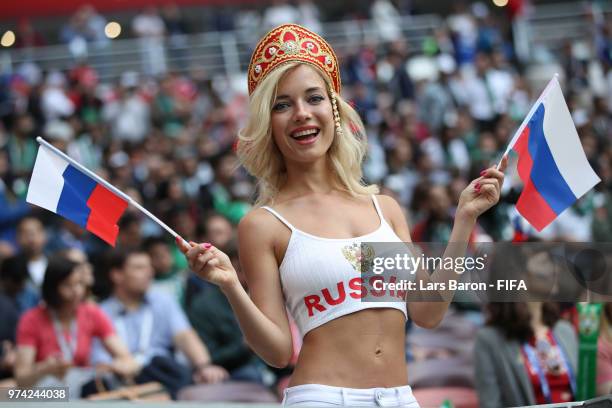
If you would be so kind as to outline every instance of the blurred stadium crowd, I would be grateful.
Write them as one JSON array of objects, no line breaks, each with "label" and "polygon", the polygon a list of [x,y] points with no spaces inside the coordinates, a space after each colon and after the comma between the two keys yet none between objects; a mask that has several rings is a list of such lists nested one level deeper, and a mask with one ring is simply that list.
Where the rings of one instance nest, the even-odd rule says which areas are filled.
[{"label": "blurred stadium crowd", "polygon": [[[40,302],[46,270],[60,257],[75,260],[83,274],[84,297],[100,304],[115,324],[122,314],[113,308],[119,297],[160,294],[167,307],[157,309],[151,342],[159,342],[146,357],[146,365],[159,355],[169,359],[172,371],[198,367],[198,342],[205,344],[218,370],[171,384],[151,374],[147,377],[162,381],[176,398],[179,389],[194,381],[245,380],[262,385],[249,395],[273,399],[291,371],[268,368],[245,345],[226,299],[215,289],[192,275],[171,236],[137,210],[129,209],[119,222],[120,230],[116,251],[72,223],[24,202],[37,150],[36,136],[40,135],[132,197],[185,238],[198,242],[210,242],[237,260],[236,225],[250,209],[257,184],[238,165],[233,147],[247,110],[247,91],[231,86],[228,78],[213,77],[195,65],[186,75],[175,72],[164,57],[177,33],[187,33],[178,8],[169,7],[161,14],[153,7],[136,16],[132,26],[135,36],[148,40],[141,43],[147,59],[141,72],[124,72],[116,81],[104,82],[85,59],[60,71],[43,72],[35,59],[0,75],[0,282],[2,286],[0,334],[3,347],[0,369],[5,377],[13,377],[16,347],[36,344],[20,320]],[[380,39],[339,51],[345,97],[355,106],[366,123],[369,153],[364,169],[366,180],[381,185],[382,193],[394,196],[404,207],[414,241],[445,242],[449,237],[459,193],[480,171],[498,159],[543,87],[527,75],[531,63],[517,57],[507,20],[481,4],[456,9],[418,51],[409,48],[394,20],[402,12],[387,0],[373,2],[370,16],[381,28]],[[592,19],[593,34],[587,45],[567,43],[549,64],[560,72],[565,95],[587,156],[602,182],[540,234],[521,221],[514,208],[521,186],[516,176],[508,174],[501,203],[480,218],[472,238],[475,242],[533,239],[563,241],[612,242],[612,21]],[[433,386],[477,387],[472,357],[473,331],[484,324],[488,315],[476,308],[456,307],[438,330],[428,333],[410,327],[407,355],[415,388]],[[298,22],[324,34],[326,27],[314,2],[276,2],[265,10],[222,15],[216,28],[270,27],[285,22]],[[105,18],[90,7],[84,7],[66,22],[59,38],[76,50],[82,42],[104,41]],[[18,30],[16,47],[36,47],[46,42],[25,22]],[[96,356],[96,343],[91,356],[82,360],[83,367],[109,358]],[[601,364],[611,382],[612,353]],[[193,330],[199,336],[181,342],[179,334]],[[436,367],[433,361],[445,363],[446,383]],[[124,339],[134,354],[139,341]],[[166,328],[160,321],[176,322]]]}]

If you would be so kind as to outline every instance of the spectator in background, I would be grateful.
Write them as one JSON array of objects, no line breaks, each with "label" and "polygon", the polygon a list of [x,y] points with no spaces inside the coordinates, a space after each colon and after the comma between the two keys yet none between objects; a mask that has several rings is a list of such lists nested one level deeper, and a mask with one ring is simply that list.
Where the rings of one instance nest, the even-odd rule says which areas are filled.
[{"label": "spectator in background", "polygon": [[75,112],[75,107],[67,92],[67,87],[66,78],[64,74],[58,71],[52,71],[47,75],[41,97],[41,108],[46,120],[50,121],[54,119],[60,119],[65,118],[71,115]]},{"label": "spectator in background", "polygon": [[477,39],[476,44],[477,50],[490,53],[495,49],[502,46],[502,38],[499,27],[499,22],[496,21],[495,18],[484,3],[479,2],[472,5],[472,15],[476,18],[477,30]]},{"label": "spectator in background", "polygon": [[380,38],[382,42],[388,42],[398,40],[401,36],[401,16],[396,8],[390,0],[377,0],[372,3],[370,10],[371,16],[375,23],[375,25],[378,29]]},{"label": "spectator in background", "polygon": [[[194,214],[194,208],[189,206],[184,203],[178,203],[165,214],[169,226],[181,236],[188,237],[192,237],[196,236],[197,230],[197,218]],[[188,266],[183,257],[179,249],[175,245],[171,248],[175,266],[176,265],[179,269],[187,269]]]},{"label": "spectator in background", "polygon": [[[134,168],[130,154],[138,150],[138,145],[127,143],[125,145],[126,150],[118,150],[108,156],[108,161],[109,179],[113,185],[123,190],[130,190],[135,199],[138,199],[139,195],[138,191],[134,189],[133,185],[137,185],[138,180],[135,179],[135,175]],[[141,214],[133,209],[132,209],[128,209],[131,215]],[[130,152],[128,154],[128,148]]]},{"label": "spectator in background", "polygon": [[47,243],[47,233],[43,224],[39,219],[33,216],[28,216],[21,219],[17,226],[17,234],[18,254],[17,256],[25,260],[29,279],[35,288],[40,289],[42,285],[44,276],[48,261],[44,251]]},{"label": "spectator in background", "polygon": [[15,116],[13,123],[9,130],[8,140],[6,145],[6,149],[8,153],[9,168],[14,178],[24,178],[30,175],[33,168],[37,150],[37,143],[35,142],[34,133],[36,129],[35,123],[32,116],[28,113],[20,113]]},{"label": "spectator in background", "polygon": [[466,0],[460,0],[453,3],[454,12],[448,16],[447,21],[448,26],[451,31],[455,50],[455,57],[459,65],[470,64],[473,62],[475,54],[478,34],[475,19],[468,8]]},{"label": "spectator in background", "polygon": [[[101,303],[101,307],[111,318],[119,335],[128,346],[129,351],[135,356],[141,367],[135,378],[136,383],[145,383],[151,381],[160,381],[174,398],[179,390],[193,381],[199,383],[212,383],[224,380],[228,374],[224,369],[212,364],[208,351],[191,327],[178,302],[173,298],[161,292],[152,289],[153,271],[150,258],[147,252],[136,251],[118,252],[111,253],[108,272],[113,289],[112,296]],[[92,360],[97,363],[108,361],[109,356],[97,343],[92,352]],[[175,349],[183,353],[188,359],[191,369],[176,360],[172,354]]]},{"label": "spectator in background", "polygon": [[237,224],[240,220],[250,209],[250,204],[241,199],[236,196],[236,192],[234,188],[237,184],[239,173],[234,170],[237,168],[237,156],[233,153],[228,153],[217,158],[214,164],[215,177],[213,182],[203,191],[203,201],[210,203],[215,210],[230,220],[233,224]]},{"label": "spectator in background", "polygon": [[598,96],[593,99],[593,108],[592,121],[593,131],[598,140],[602,142],[609,141],[612,137],[612,118],[610,114],[612,111],[608,105],[608,103],[603,96]]},{"label": "spectator in background", "polygon": [[234,242],[235,236],[235,232],[228,218],[216,212],[210,212],[204,219],[204,224],[202,234],[198,239],[203,242],[208,242],[223,250],[227,248],[228,249],[235,244]]},{"label": "spectator in background", "polygon": [[178,204],[176,203],[184,203],[188,205],[189,201],[186,196],[183,187],[182,181],[178,175],[177,176],[173,176],[160,183],[158,191],[158,204],[157,206],[162,213],[168,212]]},{"label": "spectator in background", "polygon": [[144,242],[143,247],[147,252],[150,258],[154,273],[154,280],[152,284],[152,290],[162,292],[171,297],[178,303],[184,307],[184,297],[188,271],[177,268],[174,263],[170,247],[166,240],[160,236],[146,238]]},{"label": "spectator in background", "polygon": [[57,225],[50,230],[50,237],[48,241],[48,246],[49,252],[53,252],[65,250],[69,248],[73,248],[85,252],[92,252],[94,249],[93,240],[96,239],[89,235],[87,231],[73,222],[67,219],[63,218],[59,219]]},{"label": "spectator in background", "polygon": [[9,256],[13,253],[16,246],[16,225],[20,219],[30,213],[31,207],[22,200],[17,199],[12,191],[11,186],[8,175],[9,171],[9,164],[8,155],[5,150],[0,150],[0,260],[5,257]]},{"label": "spectator in background", "polygon": [[598,175],[602,178],[602,183],[596,187],[597,191],[594,198],[594,208],[593,221],[591,226],[593,235],[593,240],[597,242],[612,242],[612,151],[608,151],[599,157],[599,168]]},{"label": "spectator in background", "polygon": [[197,199],[203,187],[212,181],[212,169],[208,161],[200,161],[197,153],[191,149],[186,149],[178,150],[177,148],[176,155],[179,162],[180,169],[184,176],[182,178],[182,189],[184,190],[184,194],[191,199]]},{"label": "spectator in background", "polygon": [[74,137],[74,130],[66,121],[55,119],[47,122],[43,130],[43,134],[46,139],[57,148],[62,151],[66,151],[67,147]]},{"label": "spectator in background", "polygon": [[144,9],[141,13],[136,16],[132,22],[132,28],[136,37],[140,38],[142,65],[143,72],[147,75],[159,76],[167,72],[167,66],[165,53],[164,38],[166,32],[166,28],[163,20],[160,16],[156,7],[151,6]]},{"label": "spectator in background", "polygon": [[423,150],[431,159],[434,166],[439,169],[447,169],[451,171],[458,171],[462,174],[466,175],[470,166],[470,160],[468,151],[465,144],[464,140],[460,138],[457,129],[451,125],[445,125],[440,129],[440,133],[435,137],[430,137],[423,141],[421,145]]},{"label": "spectator in background", "polygon": [[70,46],[74,46],[75,41],[86,43],[101,43],[109,41],[104,32],[106,21],[104,17],[97,13],[93,6],[86,4],[79,8],[71,18],[68,25],[65,25],[60,35],[62,41]]},{"label": "spectator in background", "polygon": [[57,256],[65,258],[77,264],[77,267],[82,275],[83,282],[85,286],[85,299],[92,299],[92,291],[95,281],[92,264],[89,262],[87,254],[79,248],[68,248],[54,254]]},{"label": "spectator in background", "polygon": [[[528,302],[513,303],[492,303],[487,306],[487,316],[486,327],[479,330],[474,350],[476,387],[481,407],[519,406],[552,403],[562,403],[572,401],[574,397],[572,384],[576,379],[578,350],[577,337],[571,324],[559,318],[560,314],[559,305],[554,303]],[[541,383],[543,377],[548,387]],[[542,373],[542,378],[536,373]]]},{"label": "spectator in background", "polygon": [[112,138],[121,141],[133,143],[141,142],[149,132],[151,116],[149,106],[139,91],[140,78],[137,72],[129,71],[121,74],[120,83],[116,97],[105,105],[103,109],[103,116],[106,122],[110,125]]},{"label": "spectator in background", "polygon": [[[346,49],[341,69],[342,78],[346,78],[347,84],[354,87],[362,84],[369,87],[365,89],[373,94],[371,96],[374,100],[374,90],[372,87],[375,81],[376,73],[377,51],[377,42],[371,41],[361,46],[354,45]],[[364,119],[371,123],[367,115]],[[360,111],[363,116],[363,111]]]},{"label": "spectator in background", "polygon": [[201,124],[205,122],[210,114],[217,108],[222,106],[223,102],[221,96],[217,91],[213,85],[212,80],[207,72],[202,69],[194,69],[191,75],[197,90],[192,107],[190,122],[192,123]]},{"label": "spectator in background", "polygon": [[71,122],[77,125],[74,130],[76,138],[70,145],[68,149],[69,154],[90,169],[96,170],[100,168],[101,148],[99,144],[103,142],[102,140],[96,140],[96,133],[103,121],[102,114],[104,102],[98,92],[100,82],[98,72],[85,62],[74,67],[69,73],[69,77],[73,85],[70,97],[74,101],[76,110],[75,115],[71,118]]},{"label": "spectator in background", "polygon": [[0,293],[0,310],[2,314],[2,318],[0,321],[0,379],[2,379],[13,376],[14,367],[16,356],[15,337],[19,314],[11,299],[3,294]]},{"label": "spectator in background", "polygon": [[[208,242],[224,250],[234,250],[235,246],[235,231],[228,218],[216,212],[212,211],[203,216],[202,225],[197,240],[201,242]],[[206,290],[211,285],[206,281],[201,279],[194,274],[188,275],[185,297],[185,306],[188,311],[195,296],[201,292]],[[188,267],[185,264],[185,269]]]},{"label": "spectator in background", "polygon": [[168,38],[168,44],[169,58],[174,61],[175,65],[170,68],[180,68],[187,63],[188,49],[188,40],[186,35],[188,32],[188,28],[185,19],[181,13],[180,8],[175,4],[166,4],[162,9],[162,17]]},{"label": "spectator in background", "polygon": [[377,66],[377,79],[390,92],[393,97],[394,107],[400,101],[408,99],[413,100],[415,93],[414,84],[406,69],[407,53],[406,44],[399,42],[392,45],[384,59],[379,62]]},{"label": "spectator in background", "polygon": [[[189,319],[198,335],[207,346],[210,353],[212,362],[221,366],[228,371],[231,379],[238,381],[251,381],[266,385],[264,375],[268,372],[265,365],[247,345],[235,315],[226,297],[216,285],[209,285],[209,287],[198,294],[193,301],[188,313]],[[240,270],[237,249],[233,248],[227,253],[237,271],[242,286],[246,289],[246,278]]]},{"label": "spectator in background", "polygon": [[[423,192],[426,199],[424,201],[426,208],[423,219],[415,225],[413,232],[413,239],[417,242],[436,242],[441,243],[448,242],[453,223],[452,204],[447,188],[441,185],[430,185]],[[421,198],[415,197],[416,201]]]},{"label": "spectator in background", "polygon": [[[25,313],[20,319],[17,331],[17,354],[15,366],[15,379],[20,387],[30,387],[38,385],[64,384],[70,387],[71,396],[77,396],[81,385],[91,379],[91,373],[71,376],[70,371],[72,367],[89,367],[89,355],[93,338],[99,338],[112,357],[109,367],[116,373],[122,376],[132,376],[138,367],[136,361],[131,357],[123,343],[114,332],[111,322],[98,306],[84,301],[86,290],[82,272],[78,264],[58,256],[49,265],[46,272],[42,290],[42,296],[45,303]],[[47,376],[56,377],[52,379]]]},{"label": "spectator in background", "polygon": [[119,247],[133,250],[141,248],[143,243],[142,230],[141,215],[133,212],[128,212],[120,218],[118,223],[119,229],[117,240]]},{"label": "spectator in background", "polygon": [[447,54],[441,54],[436,59],[439,75],[439,79],[428,82],[419,100],[419,104],[421,120],[427,124],[430,132],[435,135],[439,135],[443,126],[449,122],[449,118],[456,114],[456,105],[452,82],[454,82],[452,77],[456,70],[456,64],[453,58]]},{"label": "spectator in background", "polygon": [[388,173],[384,183],[387,187],[398,192],[398,199],[402,205],[407,206],[411,201],[414,187],[419,181],[419,177],[412,165],[414,156],[414,144],[405,138],[396,138],[393,144],[390,144],[388,151],[386,155],[387,161]]},{"label": "spectator in background", "polygon": [[494,48],[490,54],[490,64],[491,62],[489,77],[490,75],[490,85],[494,94],[494,107],[497,113],[501,115],[505,115],[508,112],[512,97],[513,92],[516,86],[515,83],[516,70],[509,65],[505,53],[499,48]]},{"label": "spectator in background", "polygon": [[471,116],[476,120],[478,127],[481,131],[486,130],[492,131],[494,129],[498,113],[496,110],[496,94],[492,84],[490,56],[484,53],[477,53],[475,60],[475,73],[465,75],[460,94],[463,98],[462,103],[469,107]]},{"label": "spectator in background", "polygon": [[300,23],[300,14],[298,9],[291,4],[289,0],[273,0],[271,5],[264,11],[262,20],[263,27],[267,30],[282,24],[295,23]]},{"label": "spectator in background", "polygon": [[[375,93],[370,90],[372,89],[356,77],[359,75],[355,72],[355,84],[353,90],[353,103],[355,104],[355,108],[363,118],[366,125],[375,125],[380,119],[376,104]],[[355,67],[355,69],[360,69],[362,68]]]},{"label": "spectator in background", "polygon": [[13,256],[4,260],[0,265],[0,283],[2,290],[11,300],[19,315],[32,308],[37,306],[40,300],[40,290],[34,286],[29,277],[26,258],[21,256]]},{"label": "spectator in background", "polygon": [[188,118],[189,110],[179,97],[178,92],[178,88],[180,80],[175,74],[169,74],[160,80],[160,86],[156,96],[152,103],[152,116],[153,121],[166,135],[176,138],[183,128]]},{"label": "spectator in background", "polygon": [[320,12],[318,6],[311,0],[298,0],[297,9],[300,17],[299,20],[299,24],[322,36],[322,27],[320,19]]},{"label": "spectator in background", "polygon": [[235,28],[238,33],[238,37],[243,41],[253,47],[256,45],[253,42],[257,40],[251,34],[262,28],[262,17],[256,8],[247,3],[237,9],[235,15]]}]

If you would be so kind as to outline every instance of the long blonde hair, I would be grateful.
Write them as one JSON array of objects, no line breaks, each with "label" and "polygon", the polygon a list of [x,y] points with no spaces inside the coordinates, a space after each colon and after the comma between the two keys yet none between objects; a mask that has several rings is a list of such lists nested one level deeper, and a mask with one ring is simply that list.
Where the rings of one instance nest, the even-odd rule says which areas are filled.
[{"label": "long blonde hair", "polygon": [[[254,206],[259,206],[272,203],[286,179],[286,170],[283,156],[275,143],[271,134],[271,113],[279,82],[286,73],[302,63],[296,61],[281,65],[271,72],[266,77],[257,87],[250,98],[249,109],[249,117],[245,127],[238,134],[237,154],[240,161],[250,174],[258,179],[258,196]],[[364,125],[356,111],[340,96],[335,95],[342,131],[341,135],[335,134],[327,154],[335,174],[336,187],[352,196],[363,194],[375,194],[379,191],[377,185],[366,185],[362,179],[361,166],[367,150],[367,144]],[[330,100],[331,96],[329,81],[316,69],[326,83]]]}]

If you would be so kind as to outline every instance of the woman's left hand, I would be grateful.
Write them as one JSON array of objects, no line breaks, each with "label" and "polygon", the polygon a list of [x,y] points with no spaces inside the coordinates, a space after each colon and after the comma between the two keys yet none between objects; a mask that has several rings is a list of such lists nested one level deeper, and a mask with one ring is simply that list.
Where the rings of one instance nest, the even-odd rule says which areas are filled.
[{"label": "woman's left hand", "polygon": [[474,220],[479,216],[497,203],[500,197],[500,192],[504,179],[504,172],[508,163],[508,158],[506,154],[502,160],[499,169],[494,166],[488,168],[482,171],[480,177],[472,181],[461,193],[457,210],[457,215],[462,215]]}]

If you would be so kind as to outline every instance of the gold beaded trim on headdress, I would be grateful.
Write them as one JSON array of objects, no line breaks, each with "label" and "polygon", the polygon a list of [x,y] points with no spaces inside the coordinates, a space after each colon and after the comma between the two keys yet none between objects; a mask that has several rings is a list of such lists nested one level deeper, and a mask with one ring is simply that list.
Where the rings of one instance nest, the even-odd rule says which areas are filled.
[{"label": "gold beaded trim on headdress", "polygon": [[305,62],[317,67],[327,76],[334,91],[340,94],[340,78],[338,62],[335,54],[332,48],[323,38],[303,27],[295,24],[285,24],[275,28],[260,40],[252,55],[248,70],[248,87],[250,95],[269,72],[278,66],[286,62],[297,61]]},{"label": "gold beaded trim on headdress", "polygon": [[342,129],[340,116],[337,104],[337,99],[336,94],[334,90],[330,90],[330,96],[332,104],[332,110],[334,119],[335,127],[336,134],[339,136],[343,136],[343,131]]}]

